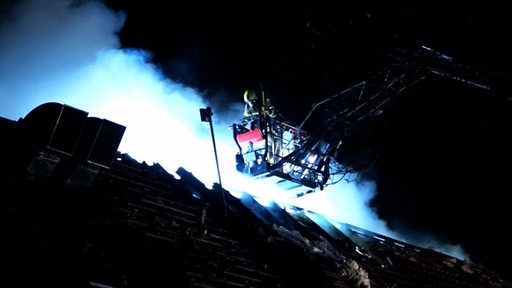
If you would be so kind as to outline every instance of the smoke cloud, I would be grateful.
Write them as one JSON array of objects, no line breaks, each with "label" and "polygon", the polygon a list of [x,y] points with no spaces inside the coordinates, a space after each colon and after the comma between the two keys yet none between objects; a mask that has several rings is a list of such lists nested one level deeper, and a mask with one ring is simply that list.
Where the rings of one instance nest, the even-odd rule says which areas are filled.
[{"label": "smoke cloud", "polygon": [[[201,92],[172,80],[172,75],[166,76],[152,60],[150,51],[122,48],[117,34],[122,28],[127,16],[122,12],[114,12],[98,1],[44,0],[21,1],[10,8],[0,24],[0,116],[15,120],[23,117],[34,108],[46,102],[57,102],[69,105],[88,112],[90,116],[107,119],[128,127],[118,150],[141,162],[158,163],[172,174],[180,167],[185,168],[208,186],[219,181],[209,123],[201,122],[199,110],[208,106],[216,107],[215,103],[209,103],[206,99],[219,99],[219,95],[207,98]],[[386,222],[378,217],[367,205],[378,189],[372,182],[342,181],[317,192],[292,200],[277,187],[269,186],[265,187],[256,181],[245,178],[235,171],[235,155],[237,151],[229,125],[239,120],[243,113],[243,102],[226,105],[231,111],[219,113],[213,110],[213,125],[223,187],[234,193],[244,191],[256,196],[262,201],[269,199],[294,205],[324,215],[332,221],[346,223],[424,247],[432,244],[437,250],[461,259],[469,259],[459,246],[438,244],[434,237],[423,235],[399,235],[387,229]]]}]

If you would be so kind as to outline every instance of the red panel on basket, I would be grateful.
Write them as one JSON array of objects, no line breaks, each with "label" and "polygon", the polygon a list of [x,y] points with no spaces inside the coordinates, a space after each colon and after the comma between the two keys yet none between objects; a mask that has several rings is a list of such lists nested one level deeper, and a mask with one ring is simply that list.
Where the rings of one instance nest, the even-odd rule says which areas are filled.
[{"label": "red panel on basket", "polygon": [[264,139],[263,138],[260,130],[259,129],[255,129],[250,131],[239,134],[236,137],[238,142],[242,144],[246,142],[250,142],[255,143],[260,141]]}]

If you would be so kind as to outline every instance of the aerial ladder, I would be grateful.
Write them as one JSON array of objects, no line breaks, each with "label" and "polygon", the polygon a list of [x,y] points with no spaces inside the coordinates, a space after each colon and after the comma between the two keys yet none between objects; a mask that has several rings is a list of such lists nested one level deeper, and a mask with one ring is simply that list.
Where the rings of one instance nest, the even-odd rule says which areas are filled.
[{"label": "aerial ladder", "polygon": [[435,75],[487,90],[491,90],[490,81],[495,74],[491,71],[459,63],[450,57],[423,46],[413,53],[394,48],[386,51],[385,55],[391,57],[392,61],[369,79],[356,84],[330,97],[315,103],[303,121],[297,126],[291,126],[278,117],[268,117],[263,108],[257,120],[259,124],[257,129],[244,128],[244,120],[233,125],[234,139],[239,148],[236,158],[238,171],[250,177],[261,179],[273,179],[278,184],[283,184],[290,189],[302,189],[297,193],[298,197],[337,182],[349,175],[367,167],[355,166],[353,162],[345,162],[339,154],[344,141],[354,133],[366,121],[378,118],[390,104],[412,87],[427,78]]}]

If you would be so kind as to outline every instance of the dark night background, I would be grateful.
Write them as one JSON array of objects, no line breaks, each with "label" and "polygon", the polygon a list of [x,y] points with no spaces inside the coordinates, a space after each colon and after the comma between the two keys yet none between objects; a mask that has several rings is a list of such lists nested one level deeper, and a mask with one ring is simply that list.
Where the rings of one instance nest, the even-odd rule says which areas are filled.
[{"label": "dark night background", "polygon": [[276,107],[291,124],[299,124],[315,102],[328,97],[368,78],[391,59],[383,56],[384,49],[392,47],[413,51],[424,45],[465,63],[492,70],[491,92],[445,79],[427,79],[390,106],[383,117],[374,121],[358,132],[361,147],[372,151],[376,162],[363,174],[377,182],[378,193],[372,203],[378,213],[395,230],[410,230],[437,235],[447,242],[462,245],[473,261],[503,274],[508,279],[512,278],[508,262],[511,255],[508,237],[511,216],[509,200],[512,156],[509,132],[512,127],[510,73],[512,68],[511,45],[508,39],[511,19],[505,4],[489,2],[458,3],[415,1],[288,1],[164,1],[108,0],[109,8],[126,12],[126,22],[119,34],[123,48],[144,48],[152,53],[154,62],[172,79],[196,88],[213,97],[221,91],[232,101],[239,101],[243,105],[242,93],[246,88],[261,84]]}]

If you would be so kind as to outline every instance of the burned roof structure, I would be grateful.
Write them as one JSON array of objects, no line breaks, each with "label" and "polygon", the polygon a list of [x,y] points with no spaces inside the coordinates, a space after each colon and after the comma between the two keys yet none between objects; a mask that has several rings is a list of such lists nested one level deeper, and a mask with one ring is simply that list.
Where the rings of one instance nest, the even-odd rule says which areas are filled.
[{"label": "burned roof structure", "polygon": [[299,209],[285,209],[278,205],[261,206],[249,193],[236,198],[218,184],[208,188],[189,171],[182,168],[175,172],[181,177],[176,178],[157,163],[149,165],[117,150],[126,127],[104,119],[89,117],[87,112],[59,103],[44,103],[17,121],[0,118],[1,148],[4,153],[0,167],[1,212],[0,219],[3,229],[0,246],[4,265],[2,280],[14,286],[89,287],[451,287],[512,287],[511,283],[492,270],[428,249],[418,247],[347,224],[333,224],[320,215]]}]

